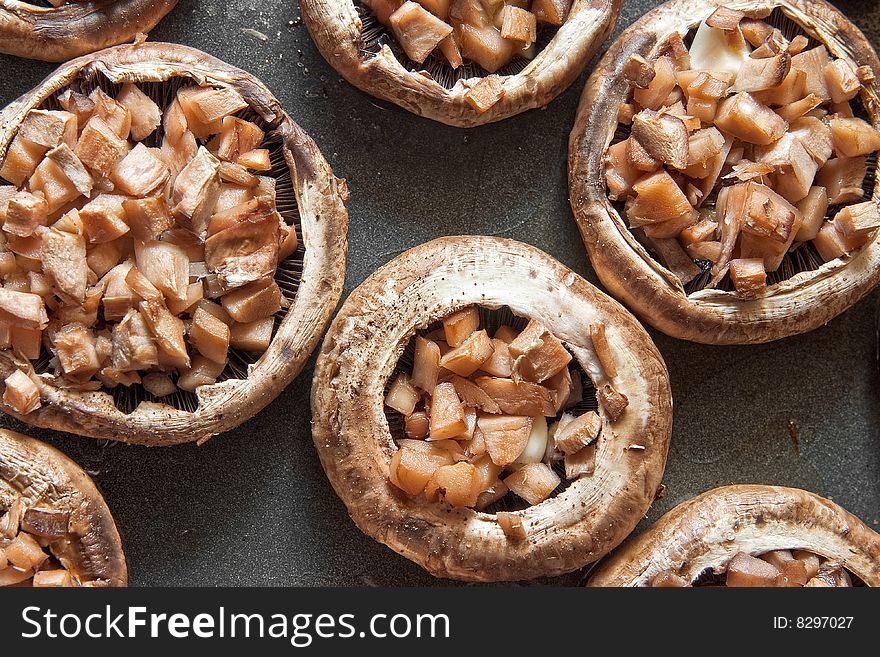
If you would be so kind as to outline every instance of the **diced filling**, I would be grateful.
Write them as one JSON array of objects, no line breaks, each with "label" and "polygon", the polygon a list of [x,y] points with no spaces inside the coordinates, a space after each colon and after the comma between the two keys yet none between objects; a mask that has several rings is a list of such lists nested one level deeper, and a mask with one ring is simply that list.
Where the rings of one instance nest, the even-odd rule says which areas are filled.
[{"label": "diced filling", "polygon": [[618,113],[619,122],[631,126],[628,138],[609,147],[605,157],[608,197],[624,202],[624,217],[635,234],[684,285],[702,274],[696,260],[711,264],[710,286],[716,286],[728,272],[738,296],[747,299],[762,297],[767,291],[767,274],[779,269],[787,253],[810,241],[823,262],[854,253],[880,228],[880,205],[862,197],[868,157],[880,150],[880,130],[855,115],[850,103],[875,78],[872,69],[832,57],[822,44],[812,48],[802,34],[789,40],[769,24],[722,6],[698,27],[689,50],[677,32],[664,40],[651,61],[633,54],[622,70],[632,89]]},{"label": "diced filling", "polygon": [[[234,89],[205,86],[182,87],[164,111],[135,84],[125,83],[114,97],[98,88],[87,96],[69,88],[57,96],[61,109],[28,111],[0,167],[0,221],[0,349],[12,350],[22,366],[5,381],[4,403],[23,415],[40,408],[40,382],[83,390],[140,384],[157,398],[215,382],[227,365],[229,348],[253,352],[266,351],[272,338],[273,316],[286,303],[274,278],[278,263],[297,249],[297,233],[276,210],[275,178],[265,175],[271,168],[265,134],[259,126],[236,115],[249,105]],[[50,354],[52,372],[37,376],[27,363],[39,358],[44,345]]]},{"label": "diced filling", "polygon": [[560,26],[566,21],[572,0],[419,0],[415,1],[391,0],[363,0],[376,18],[390,29],[408,57],[421,65],[434,52],[456,70],[466,61],[475,63],[490,73],[494,73],[510,62],[518,54],[530,59],[536,55],[537,28],[539,24]]},{"label": "diced filling", "polygon": [[[393,381],[385,399],[386,406],[403,415],[405,437],[397,440],[398,449],[391,460],[389,475],[391,483],[409,496],[482,511],[511,492],[532,506],[550,497],[563,479],[572,480],[594,473],[597,446],[603,427],[603,417],[593,410],[576,416],[568,411],[581,402],[583,387],[580,372],[573,367],[572,355],[560,340],[534,319],[520,331],[504,324],[491,335],[481,325],[479,309],[471,305],[444,318],[442,328],[416,338],[412,371],[399,373]],[[616,376],[615,360],[602,324],[595,324],[592,333],[596,354],[608,380]],[[608,422],[614,422],[624,412],[629,400],[606,383],[598,395]],[[509,538],[525,538],[526,529],[517,513],[499,512],[496,520]]]},{"label": "diced filling", "polygon": [[[853,583],[850,575],[842,564],[806,550],[775,550],[755,556],[742,552],[736,553],[720,574],[723,578],[723,585],[729,587],[852,587]],[[651,587],[682,587],[699,586],[688,581],[673,570],[666,570],[656,575],[651,582]]]},{"label": "diced filling", "polygon": [[35,506],[26,507],[19,497],[0,516],[0,587],[19,586],[48,587],[67,587],[88,585],[67,569],[53,556],[52,545],[57,542],[63,545],[68,539],[69,513]]}]

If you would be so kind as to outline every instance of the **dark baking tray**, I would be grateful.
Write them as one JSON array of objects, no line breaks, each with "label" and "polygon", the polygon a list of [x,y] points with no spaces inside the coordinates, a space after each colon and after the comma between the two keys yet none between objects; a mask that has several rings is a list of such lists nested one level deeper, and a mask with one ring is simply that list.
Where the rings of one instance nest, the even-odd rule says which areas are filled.
[{"label": "dark baking tray", "polygon": [[[582,86],[590,69],[548,108],[469,131],[445,127],[374,100],[343,81],[313,47],[294,0],[262,0],[252,3],[182,0],[150,37],[194,46],[249,71],[262,79],[318,144],[338,175],[347,179],[352,193],[350,243],[346,293],[395,254],[440,235],[479,233],[511,237],[536,245],[596,283],[569,209],[566,180],[567,139]],[[296,381],[257,417],[201,446],[149,449],[36,430],[3,416],[2,425],[39,436],[66,451],[94,476],[114,513],[124,541],[133,585],[445,585],[356,529],[326,479],[311,443],[309,397],[313,358]],[[654,504],[643,526],[676,504],[716,485],[750,482],[798,486],[830,497],[876,528],[880,519],[880,380],[877,356],[877,316],[880,293],[874,293],[825,327],[808,334],[754,347],[710,347],[679,341],[651,331],[669,367],[675,403],[674,434],[665,476],[666,496]],[[54,66],[1,56],[0,98],[4,104],[35,86]],[[880,46],[880,7],[875,0],[849,0],[836,3]],[[658,3],[626,0],[615,34]],[[557,584],[578,583],[581,573],[547,581]]]}]

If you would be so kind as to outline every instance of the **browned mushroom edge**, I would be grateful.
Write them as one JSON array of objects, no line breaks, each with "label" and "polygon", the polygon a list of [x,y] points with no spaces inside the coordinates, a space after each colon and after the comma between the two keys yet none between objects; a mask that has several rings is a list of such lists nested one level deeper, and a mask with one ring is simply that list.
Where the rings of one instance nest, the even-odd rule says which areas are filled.
[{"label": "browned mushroom edge", "polygon": [[566,21],[542,51],[518,73],[500,76],[504,96],[484,113],[477,112],[465,100],[466,91],[481,78],[475,77],[458,81],[449,89],[431,77],[405,67],[386,44],[372,53],[363,47],[362,21],[352,0],[303,0],[300,4],[303,18],[321,54],[347,80],[367,93],[396,104],[411,112],[452,126],[470,127],[500,120],[531,109],[545,106],[573,82],[611,32],[618,16],[622,0],[575,0]]},{"label": "browned mushroom edge", "polygon": [[[336,177],[310,137],[292,121],[266,87],[253,76],[197,50],[173,44],[145,43],[111,48],[64,64],[34,90],[10,104],[0,115],[0,160],[28,110],[39,106],[71,84],[88,85],[169,80],[183,76],[203,85],[232,86],[250,105],[248,117],[262,122],[278,141],[277,159],[295,198],[287,198],[288,208],[281,215],[294,215],[302,244],[287,268],[280,264],[276,278],[291,306],[276,316],[276,329],[269,349],[254,362],[241,362],[239,373],[247,378],[231,378],[196,390],[196,398],[177,407],[140,397],[127,408],[118,408],[112,396],[105,391],[80,393],[40,384],[42,407],[25,416],[0,403],[0,409],[32,425],[100,438],[156,446],[203,440],[237,426],[267,405],[297,375],[316,345],[340,297],[344,281],[347,246],[347,184]],[[12,353],[3,350],[0,354],[0,379],[9,375],[16,366]]]},{"label": "browned mushroom edge", "polygon": [[129,577],[121,540],[109,508],[90,477],[68,457],[56,449],[34,438],[0,428],[0,515],[17,499],[21,499],[25,507],[37,506],[43,509],[69,514],[67,535],[50,543],[49,550],[61,564],[83,583],[99,586],[126,586]]},{"label": "browned mushroom edge", "polygon": [[660,518],[654,525],[612,554],[597,570],[588,582],[588,586],[648,586],[658,573],[668,569],[692,583],[703,571],[722,572],[732,557],[740,551],[754,556],[775,549],[804,549],[840,563],[869,586],[880,586],[880,536],[857,518],[836,504],[813,493],[793,488],[761,485],[734,485],[713,489],[679,505]]},{"label": "browned mushroom edge", "polygon": [[[866,295],[880,280],[880,246],[876,234],[859,251],[769,286],[767,296],[757,300],[741,300],[733,292],[706,289],[688,295],[678,279],[654,259],[634,237],[607,196],[604,180],[604,154],[617,128],[617,109],[629,90],[621,70],[631,54],[649,55],[661,39],[676,31],[685,34],[722,4],[760,17],[776,9],[801,26],[806,33],[826,45],[832,54],[880,72],[880,61],[867,39],[844,15],[823,0],[675,0],[653,10],[626,30],[607,52],[584,89],[569,145],[569,182],[571,205],[594,269],[611,292],[653,326],[675,337],[712,344],[760,343],[815,329],[832,319]],[[879,86],[875,83],[860,97],[874,123],[880,121]],[[880,201],[880,185],[874,185],[873,198]]]},{"label": "browned mushroom edge", "polygon": [[[377,271],[352,293],[330,327],[319,356],[312,388],[313,438],[323,466],[333,486],[360,529],[438,576],[474,581],[516,580],[569,572],[598,559],[623,540],[653,502],[664,470],[671,432],[672,404],[666,365],[647,333],[625,309],[553,258],[533,247],[507,239],[469,236],[441,238],[409,250]],[[492,514],[410,498],[388,480],[389,463],[396,448],[384,411],[384,388],[411,336],[457,309],[473,304],[486,308],[508,307],[517,316],[538,320],[563,343],[598,388],[608,383],[592,349],[588,326],[603,321],[619,371],[611,384],[629,398],[629,406],[615,423],[600,406],[606,428],[598,448],[594,475],[577,480],[549,500],[516,512],[528,533],[525,541],[507,539]]]},{"label": "browned mushroom edge", "polygon": [[58,7],[46,7],[16,0],[1,0],[0,5],[0,52],[27,58],[53,62],[62,62],[107,47],[130,41],[139,33],[145,33],[153,29],[164,16],[174,8],[178,0],[91,0],[66,3]]}]

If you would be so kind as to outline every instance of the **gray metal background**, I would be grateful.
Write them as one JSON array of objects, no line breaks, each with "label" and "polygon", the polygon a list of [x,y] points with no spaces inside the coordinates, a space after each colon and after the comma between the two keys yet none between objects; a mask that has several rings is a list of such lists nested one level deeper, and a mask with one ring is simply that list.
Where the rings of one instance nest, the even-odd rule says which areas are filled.
[{"label": "gray metal background", "polygon": [[[295,0],[257,0],[251,3],[183,0],[150,37],[194,46],[249,71],[262,79],[318,144],[338,176],[347,178],[352,193],[347,293],[375,269],[405,249],[440,235],[476,233],[508,236],[536,245],[596,283],[570,213],[566,183],[567,138],[581,89],[592,64],[571,88],[544,110],[530,112],[500,123],[468,131],[446,127],[382,104],[348,85],[325,63],[309,39]],[[0,424],[37,435],[61,448],[92,473],[108,500],[124,540],[133,585],[443,585],[397,554],[359,533],[328,484],[311,443],[309,397],[313,359],[297,380],[257,417],[204,445],[152,450],[31,429],[3,416]],[[879,293],[875,293],[825,327],[811,333],[756,347],[709,347],[678,341],[651,331],[669,367],[675,403],[674,435],[665,478],[669,493],[652,507],[643,526],[679,502],[717,485],[750,481],[803,487],[834,499],[875,528],[880,520],[880,377],[877,365],[876,324]],[[54,66],[0,56],[0,99],[5,104],[37,84]],[[846,0],[836,3],[880,45],[880,6],[876,0]],[[626,1],[614,36],[658,2]],[[798,426],[800,448],[796,451],[788,427],[791,420]],[[575,575],[550,581],[559,585],[578,581]]]}]

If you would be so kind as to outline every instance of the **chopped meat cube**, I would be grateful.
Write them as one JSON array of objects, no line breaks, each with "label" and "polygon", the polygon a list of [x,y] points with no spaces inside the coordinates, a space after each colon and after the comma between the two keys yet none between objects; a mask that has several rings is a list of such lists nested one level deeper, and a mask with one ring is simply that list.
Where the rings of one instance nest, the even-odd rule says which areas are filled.
[{"label": "chopped meat cube", "polygon": [[404,447],[397,451],[391,460],[389,478],[393,484],[410,495],[416,496],[422,493],[438,468],[443,466],[452,465],[452,458],[448,451],[427,445],[428,449],[419,449]]},{"label": "chopped meat cube", "polygon": [[555,447],[565,454],[573,454],[595,441],[596,441],[602,428],[602,419],[596,412],[590,411],[580,416],[572,419],[564,424],[561,421],[554,435]]},{"label": "chopped meat cube", "polygon": [[675,75],[675,67],[671,59],[667,56],[661,56],[653,62],[655,75],[645,88],[636,87],[633,91],[633,98],[643,108],[655,110],[659,110],[669,95],[675,89],[677,82]]},{"label": "chopped meat cube", "polygon": [[496,515],[496,520],[502,531],[508,538],[515,540],[525,540],[528,536],[520,514],[512,512],[498,512]]},{"label": "chopped meat cube", "polygon": [[60,538],[65,536],[69,531],[70,512],[57,510],[48,508],[30,507],[23,512],[20,522],[22,530],[40,538]]},{"label": "chopped meat cube", "polygon": [[113,368],[119,372],[126,372],[147,369],[158,364],[158,350],[149,328],[142,315],[136,310],[130,309],[118,323],[113,325],[112,332],[112,342],[111,363]]},{"label": "chopped meat cube", "polygon": [[572,4],[572,0],[532,0],[531,9],[535,15],[538,22],[556,26],[562,25],[567,17]]},{"label": "chopped meat cube", "polygon": [[183,299],[166,298],[166,305],[171,313],[178,316],[185,313],[190,313],[195,305],[204,298],[204,285],[199,281],[187,286],[185,295]]},{"label": "chopped meat cube", "polygon": [[613,200],[618,200],[627,196],[632,191],[632,185],[641,178],[642,172],[633,166],[627,154],[629,139],[617,143],[609,147],[605,155],[605,177],[609,198]]},{"label": "chopped meat cube", "polygon": [[617,368],[611,348],[606,336],[606,326],[601,321],[590,325],[590,331],[591,339],[595,353],[605,374],[608,379],[614,379],[617,375]]},{"label": "chopped meat cube", "polygon": [[821,104],[822,100],[812,94],[808,94],[805,98],[780,108],[776,110],[777,114],[785,120],[790,123],[810,112]]},{"label": "chopped meat cube", "polygon": [[158,189],[168,181],[170,174],[169,169],[161,159],[154,154],[154,150],[138,143],[115,167],[111,173],[110,178],[118,190],[130,196],[143,197]]},{"label": "chopped meat cube", "polygon": [[415,349],[413,362],[412,379],[412,384],[426,392],[432,391],[437,384],[440,368],[440,351],[437,344],[418,335],[415,340]]},{"label": "chopped meat cube", "polygon": [[181,389],[193,392],[199,387],[205,385],[210,385],[216,382],[225,367],[225,364],[217,363],[206,358],[200,355],[196,355],[192,361],[192,366],[182,371],[176,385]]},{"label": "chopped meat cube", "polygon": [[771,564],[758,558],[749,555],[743,552],[738,552],[731,560],[728,565],[726,583],[727,587],[771,587],[776,586],[781,576],[779,570]]},{"label": "chopped meat cube", "polygon": [[125,83],[117,96],[116,101],[128,110],[131,118],[130,135],[131,139],[139,143],[155,132],[161,122],[162,114],[157,104],[135,85],[131,83]]},{"label": "chopped meat cube", "polygon": [[738,29],[741,21],[746,16],[743,12],[726,7],[722,5],[716,8],[710,16],[705,21],[706,24],[714,28],[725,31],[734,31]]},{"label": "chopped meat cube", "polygon": [[113,130],[118,137],[124,140],[129,139],[132,120],[130,111],[124,106],[108,95],[101,88],[97,88],[90,94],[90,98],[95,104],[95,115],[104,120]]},{"label": "chopped meat cube", "polygon": [[555,405],[552,392],[547,388],[539,384],[526,381],[516,382],[510,379],[491,377],[477,377],[474,382],[487,393],[498,405],[502,412],[510,415],[537,416],[553,416],[555,412]]},{"label": "chopped meat cube", "polygon": [[836,204],[861,201],[864,195],[862,187],[867,169],[865,156],[851,157],[842,156],[835,158],[829,159],[819,171],[815,180],[815,184],[826,188],[830,204]]},{"label": "chopped meat cube", "polygon": [[159,299],[148,299],[140,302],[139,310],[162,352],[179,368],[186,368],[190,366],[190,361],[184,336],[184,324],[180,319],[172,315]]},{"label": "chopped meat cube", "polygon": [[49,555],[42,548],[34,536],[26,532],[20,532],[9,544],[5,546],[6,557],[11,564],[20,570],[28,571],[35,569],[48,559]]},{"label": "chopped meat cube", "polygon": [[862,84],[855,72],[848,62],[842,59],[837,59],[830,62],[826,65],[824,70],[825,80],[832,102],[836,103],[840,103],[848,101],[854,98],[858,93],[861,88]]},{"label": "chopped meat cube", "polygon": [[21,187],[34,171],[46,152],[46,147],[27,141],[17,134],[8,148],[0,170],[0,177],[12,183],[17,187]]},{"label": "chopped meat cube", "polygon": [[[274,272],[278,261],[279,245],[279,219],[272,200],[261,197],[226,211],[221,220],[230,226],[208,237],[205,243],[205,262],[209,270],[217,275],[220,283],[228,289],[236,288],[269,276]],[[214,215],[210,225],[217,223],[218,216]]]},{"label": "chopped meat cube", "polygon": [[628,405],[628,398],[623,394],[617,391],[610,384],[606,384],[597,391],[597,398],[601,406],[605,411],[612,422],[616,422],[620,417]]},{"label": "chopped meat cube", "polygon": [[683,121],[678,117],[668,114],[660,114],[647,108],[633,117],[632,137],[636,139],[652,157],[669,166],[679,169],[685,169],[688,165],[688,131]]},{"label": "chopped meat cube", "polygon": [[530,504],[536,505],[548,498],[559,484],[560,479],[550,467],[543,463],[530,463],[524,465],[503,480],[510,490]]},{"label": "chopped meat cube", "polygon": [[745,299],[753,299],[763,296],[766,291],[766,273],[763,260],[758,258],[750,259],[733,259],[730,263],[730,276],[738,295]]},{"label": "chopped meat cube", "polygon": [[565,478],[568,480],[573,480],[583,476],[591,476],[595,472],[598,443],[594,442],[589,445],[572,454],[566,454],[563,459],[565,471]]},{"label": "chopped meat cube", "polygon": [[142,385],[147,392],[155,397],[160,398],[173,394],[177,391],[177,387],[168,375],[160,373],[151,373],[144,376],[142,380]]},{"label": "chopped meat cube", "polygon": [[724,97],[727,93],[730,86],[729,82],[708,72],[702,71],[686,87],[688,98],[694,98],[706,100],[716,101]]},{"label": "chopped meat cube", "polygon": [[219,171],[220,161],[203,147],[199,147],[197,154],[180,172],[174,182],[171,199],[173,203],[172,213],[181,219],[193,233],[202,238],[206,236],[208,223],[219,195],[220,185]]},{"label": "chopped meat cube", "polygon": [[5,387],[3,395],[3,402],[13,409],[17,414],[26,415],[40,408],[41,404],[39,391],[35,383],[25,374],[19,370],[15,370],[12,374],[7,377],[4,383]]},{"label": "chopped meat cube", "polygon": [[56,164],[71,183],[79,194],[90,197],[94,183],[93,178],[68,144],[62,143],[46,153],[46,157]]},{"label": "chopped meat cube", "polygon": [[463,63],[463,59],[454,34],[452,34],[440,42],[439,49],[449,64],[454,69],[458,69]]},{"label": "chopped meat cube", "polygon": [[646,88],[655,77],[654,64],[638,54],[634,52],[623,66],[623,76],[637,87],[642,88]]},{"label": "chopped meat cube", "polygon": [[89,270],[86,258],[86,245],[83,237],[49,228],[43,235],[42,240],[41,257],[44,272],[58,295],[79,303],[84,302],[88,278]]},{"label": "chopped meat cube", "polygon": [[657,574],[652,580],[651,586],[657,588],[677,588],[688,587],[691,585],[683,577],[670,570],[664,570]]},{"label": "chopped meat cube", "polygon": [[719,107],[715,120],[715,125],[721,130],[749,143],[767,145],[779,139],[785,134],[788,127],[787,123],[767,106],[760,103],[749,92],[740,92],[722,102]]},{"label": "chopped meat cube", "polygon": [[532,431],[533,421],[532,417],[498,415],[478,417],[477,425],[485,441],[486,451],[494,464],[503,467],[517,460],[526,448]]},{"label": "chopped meat cube", "polygon": [[[413,412],[420,399],[420,395],[418,391],[412,384],[409,375],[405,373],[400,373],[395,379],[389,389],[389,391],[385,398],[385,405],[397,411],[406,417],[410,416]],[[211,316],[211,319],[227,328],[226,325]],[[201,312],[207,315],[205,311],[200,309],[196,312]]]},{"label": "chopped meat cube", "polygon": [[873,231],[880,227],[880,208],[874,200],[844,207],[834,216],[834,221],[838,229],[844,236],[849,237],[856,235],[862,235]]},{"label": "chopped meat cube", "polygon": [[466,102],[477,111],[481,113],[487,111],[499,101],[505,95],[505,89],[499,76],[493,74],[480,79],[477,83],[470,87],[464,95]]},{"label": "chopped meat cube", "polygon": [[699,215],[670,175],[664,169],[655,173],[648,174],[636,182],[633,186],[633,190],[636,194],[635,200],[629,204],[626,210],[627,218],[632,226],[676,220],[683,220],[689,223],[695,223]]},{"label": "chopped meat cube", "polygon": [[493,352],[492,356],[480,366],[481,370],[492,376],[504,378],[510,377],[512,372],[513,362],[508,343],[496,338],[492,338]]},{"label": "chopped meat cube", "polygon": [[95,348],[94,336],[90,330],[81,324],[67,324],[52,335],[51,341],[57,357],[63,371],[66,375],[86,380],[98,371],[101,366]]},{"label": "chopped meat cube", "polygon": [[238,156],[237,163],[249,169],[260,171],[271,171],[271,166],[270,155],[268,149],[254,149]]},{"label": "chopped meat cube", "polygon": [[687,148],[687,163],[688,167],[705,162],[720,153],[724,147],[725,143],[724,137],[716,127],[711,127],[706,129],[698,130],[691,134],[688,139]]},{"label": "chopped meat cube", "polygon": [[56,162],[47,157],[38,166],[29,180],[29,186],[32,192],[40,193],[46,201],[48,213],[54,214],[78,198],[81,194]]},{"label": "chopped meat cube", "polygon": [[68,88],[58,95],[58,99],[59,103],[63,109],[75,115],[77,119],[77,126],[83,126],[90,119],[95,110],[95,103],[87,96]]},{"label": "chopped meat cube", "polygon": [[164,196],[135,199],[126,199],[121,203],[125,218],[125,223],[129,226],[131,233],[137,240],[144,241],[156,240],[164,231],[174,227],[174,220],[170,213]]},{"label": "chopped meat cube", "polygon": [[192,344],[200,353],[211,360],[222,363],[226,362],[230,338],[230,327],[204,310],[199,308],[193,315],[189,336]]},{"label": "chopped meat cube", "polygon": [[737,75],[734,87],[734,92],[755,92],[768,90],[779,86],[789,74],[791,67],[791,55],[787,52],[783,52],[774,56],[762,59],[746,59]]},{"label": "chopped meat cube", "polygon": [[42,196],[38,196],[26,191],[20,191],[10,198],[7,205],[6,217],[3,226],[3,231],[9,234],[21,237],[29,237],[34,233],[38,226],[46,225],[48,221],[48,203]]},{"label": "chopped meat cube", "polygon": [[477,408],[488,413],[497,414],[501,412],[500,408],[496,402],[481,388],[471,381],[460,376],[455,375],[448,381],[452,383],[459,397],[464,405],[471,408]]},{"label": "chopped meat cube", "polygon": [[39,295],[2,288],[0,288],[0,321],[7,323],[14,327],[29,329],[44,329],[48,321],[43,300]]},{"label": "chopped meat cube", "polygon": [[832,133],[834,148],[838,155],[849,157],[853,157],[870,154],[880,149],[880,131],[861,119],[857,118],[833,117],[829,122]]},{"label": "chopped meat cube", "polygon": [[540,383],[550,378],[566,367],[571,360],[571,355],[565,348],[561,341],[535,320],[531,320],[526,328],[509,346],[510,356],[515,359],[513,369],[523,378],[529,381]]},{"label": "chopped meat cube", "polygon": [[511,5],[504,4],[500,11],[500,19],[502,22],[501,33],[502,37],[525,44],[529,44],[536,41],[536,18],[534,14],[524,9]]},{"label": "chopped meat cube", "polygon": [[96,115],[87,122],[74,149],[74,153],[86,166],[104,176],[108,176],[117,164],[127,153],[129,149],[128,142],[118,136],[111,126],[104,119]]},{"label": "chopped meat cube", "polygon": [[236,162],[240,156],[258,148],[264,139],[264,133],[256,124],[234,116],[225,116],[222,121],[220,133],[217,138],[217,145],[216,154],[220,159],[230,162]]},{"label": "chopped meat cube", "polygon": [[86,239],[92,244],[98,244],[113,241],[128,233],[130,228],[126,222],[126,215],[123,208],[124,196],[112,194],[100,194],[85,205],[79,211],[79,217],[82,221]]},{"label": "chopped meat cube", "polygon": [[747,191],[749,198],[742,228],[744,232],[769,238],[779,242],[788,242],[793,230],[799,227],[800,219],[797,209],[767,186],[751,182]]},{"label": "chopped meat cube", "polygon": [[389,17],[390,27],[409,58],[418,63],[423,63],[426,58],[439,44],[445,38],[452,34],[453,28],[432,14],[415,2],[406,2]]},{"label": "chopped meat cube", "polygon": [[135,248],[136,265],[141,273],[159,290],[167,297],[176,300],[182,300],[186,298],[189,281],[189,259],[183,249],[176,245],[162,241],[151,241],[149,242],[136,242]]},{"label": "chopped meat cube", "polygon": [[476,504],[479,493],[479,480],[477,471],[472,464],[465,462],[460,462],[453,465],[441,465],[434,473],[428,488],[434,487],[440,494],[441,499],[447,503],[456,506],[472,507]]},{"label": "chopped meat cube", "polygon": [[454,387],[451,383],[439,383],[433,391],[432,396],[430,423],[430,441],[441,440],[456,437],[467,429],[464,408],[459,399]]},{"label": "chopped meat cube", "polygon": [[66,111],[30,110],[22,121],[18,134],[24,139],[32,143],[40,145],[47,149],[54,148],[63,142],[71,146],[76,142],[78,128],[76,115]]},{"label": "chopped meat cube", "polygon": [[796,206],[802,217],[801,226],[796,235],[795,241],[801,242],[815,239],[824,220],[829,204],[827,190],[823,187],[813,186],[805,198],[798,202]]},{"label": "chopped meat cube", "polygon": [[492,343],[485,330],[481,330],[473,333],[458,347],[444,355],[440,361],[440,366],[461,376],[468,376],[474,373],[492,354],[493,348]]},{"label": "chopped meat cube", "polygon": [[272,278],[266,280],[256,281],[226,294],[222,297],[222,306],[236,322],[247,323],[270,316],[279,311],[281,307],[281,294],[278,286]]},{"label": "chopped meat cube", "polygon": [[35,588],[52,587],[50,588],[69,587],[74,586],[70,572],[63,568],[59,569],[44,570],[33,573],[32,586]]},{"label": "chopped meat cube", "polygon": [[832,221],[826,221],[821,227],[817,235],[813,240],[813,244],[820,256],[827,262],[839,257],[850,254],[862,245],[864,238],[847,238],[838,228],[836,222]]},{"label": "chopped meat cube", "polygon": [[230,346],[236,349],[252,352],[261,352],[266,351],[271,343],[274,321],[272,317],[269,317],[247,323],[234,323],[231,327],[230,342]]},{"label": "chopped meat cube", "polygon": [[456,25],[455,32],[460,50],[462,56],[475,62],[489,73],[494,73],[512,59],[518,45],[514,42],[503,38],[498,30],[489,24],[479,27],[463,22]]},{"label": "chopped meat cube", "polygon": [[791,60],[791,69],[803,71],[805,75],[805,93],[815,95],[825,101],[832,99],[826,81],[825,70],[830,61],[826,48],[821,45],[795,55]]}]

